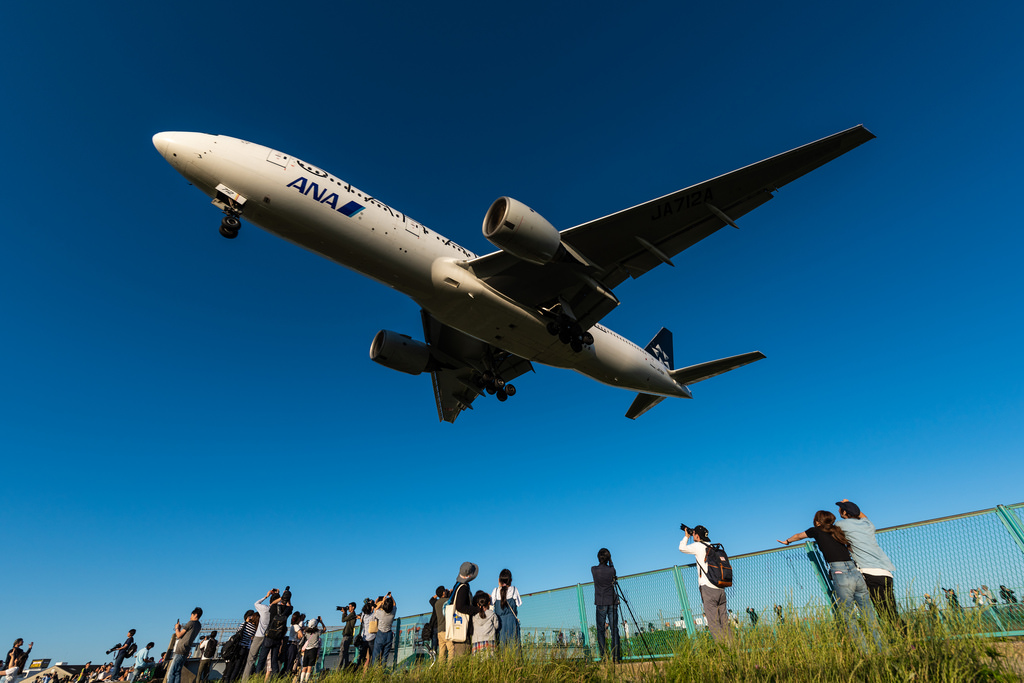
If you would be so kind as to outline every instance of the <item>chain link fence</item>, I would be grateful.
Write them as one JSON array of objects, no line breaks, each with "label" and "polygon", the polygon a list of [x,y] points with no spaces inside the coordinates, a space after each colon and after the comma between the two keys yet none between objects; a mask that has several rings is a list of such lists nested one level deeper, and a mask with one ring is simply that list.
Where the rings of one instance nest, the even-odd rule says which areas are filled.
[{"label": "chain link fence", "polygon": [[[1024,636],[1024,591],[1024,503],[877,530],[877,541],[896,565],[894,591],[903,613],[923,612],[947,616],[973,614],[984,633],[996,636]],[[731,557],[735,585],[726,589],[732,624],[735,629],[769,626],[787,620],[817,619],[832,606],[832,590],[826,564],[813,541]],[[695,563],[621,577],[618,581],[624,599],[617,617],[623,659],[671,655],[681,641],[705,631]],[[596,620],[592,583],[524,594],[519,614],[522,641],[538,656],[556,658],[594,658],[598,655]],[[419,635],[430,616],[429,612],[394,619],[395,639],[391,663],[403,666],[430,659],[431,653]],[[324,636],[319,668],[335,669],[340,658],[341,628],[333,626]],[[241,625],[241,621],[219,620],[204,624],[203,635],[216,628],[221,643]]]},{"label": "chain link fence", "polygon": [[[929,609],[940,614],[973,612],[985,633],[998,636],[1024,636],[1024,603],[1018,603],[1018,595],[1024,597],[1024,503],[937,519],[881,529],[877,533],[878,542],[896,565],[894,591],[903,613]],[[735,584],[726,590],[733,628],[749,628],[790,620],[815,619],[832,605],[832,590],[826,564],[813,541],[731,557]],[[624,601],[617,615],[624,659],[671,655],[681,640],[705,631],[695,563],[618,578]],[[592,582],[524,595],[519,614],[523,642],[534,647],[530,650],[554,657],[596,657],[598,653]],[[417,636],[430,613],[403,617],[394,660],[400,664],[429,656]]]}]

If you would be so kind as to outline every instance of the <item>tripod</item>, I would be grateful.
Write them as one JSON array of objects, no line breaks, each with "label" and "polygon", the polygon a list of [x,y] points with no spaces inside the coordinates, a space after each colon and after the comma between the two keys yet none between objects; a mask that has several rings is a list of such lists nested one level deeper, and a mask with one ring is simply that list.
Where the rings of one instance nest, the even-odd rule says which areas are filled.
[{"label": "tripod", "polygon": [[639,635],[649,658],[653,664],[655,659],[652,651],[647,641],[646,635],[640,628],[636,618],[626,597],[617,579],[613,581],[613,585],[617,594],[625,605],[634,626],[635,632]]}]

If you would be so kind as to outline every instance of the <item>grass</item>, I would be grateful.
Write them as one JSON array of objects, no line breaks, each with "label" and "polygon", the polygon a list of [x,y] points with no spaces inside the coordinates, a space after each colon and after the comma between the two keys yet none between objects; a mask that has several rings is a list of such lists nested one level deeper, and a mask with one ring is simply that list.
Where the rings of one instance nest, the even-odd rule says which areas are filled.
[{"label": "grass", "polygon": [[644,659],[617,665],[580,659],[557,659],[557,650],[526,647],[520,657],[508,652],[487,660],[466,656],[452,663],[393,671],[373,667],[366,673],[329,673],[322,679],[328,683],[377,683],[468,683],[482,681],[497,683],[622,683],[761,681],[857,681],[933,681],[947,683],[962,681],[1021,681],[1023,643],[1009,643],[976,636],[982,623],[970,616],[948,621],[920,613],[905,616],[906,633],[888,632],[886,649],[862,651],[830,614],[820,614],[812,619],[778,625],[772,624],[735,631],[732,644],[718,644],[706,637],[675,639],[675,654],[652,663]]}]

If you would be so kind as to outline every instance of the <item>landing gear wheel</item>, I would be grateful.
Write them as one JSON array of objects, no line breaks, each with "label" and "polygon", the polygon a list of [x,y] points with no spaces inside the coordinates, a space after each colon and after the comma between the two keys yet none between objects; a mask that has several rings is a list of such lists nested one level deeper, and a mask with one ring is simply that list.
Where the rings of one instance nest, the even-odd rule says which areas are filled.
[{"label": "landing gear wheel", "polygon": [[552,321],[548,322],[546,328],[549,334],[553,336],[559,336],[560,327],[557,322]]},{"label": "landing gear wheel", "polygon": [[219,229],[220,234],[227,239],[235,239],[238,235],[238,230],[229,230],[222,225]]},{"label": "landing gear wheel", "polygon": [[593,345],[594,341],[594,338],[592,334],[586,331],[582,336],[582,341],[584,345]]},{"label": "landing gear wheel", "polygon": [[229,231],[233,231],[237,232],[240,227],[240,220],[235,216],[228,215],[223,218],[221,223],[221,227]]},{"label": "landing gear wheel", "polygon": [[582,351],[583,347],[583,343],[579,337],[573,337],[570,342],[570,346],[574,352],[578,353]]},{"label": "landing gear wheel", "polygon": [[486,392],[491,395],[495,394],[497,390],[493,383],[488,383],[485,388]]},{"label": "landing gear wheel", "polygon": [[563,327],[559,332],[559,337],[560,341],[564,344],[568,344],[572,341],[572,336],[568,330]]},{"label": "landing gear wheel", "polygon": [[510,384],[506,384],[504,387],[505,394],[510,397],[516,395],[516,389],[514,385]]},{"label": "landing gear wheel", "polygon": [[499,402],[504,402],[509,398],[507,393],[504,389],[500,389],[496,392],[496,396]]}]

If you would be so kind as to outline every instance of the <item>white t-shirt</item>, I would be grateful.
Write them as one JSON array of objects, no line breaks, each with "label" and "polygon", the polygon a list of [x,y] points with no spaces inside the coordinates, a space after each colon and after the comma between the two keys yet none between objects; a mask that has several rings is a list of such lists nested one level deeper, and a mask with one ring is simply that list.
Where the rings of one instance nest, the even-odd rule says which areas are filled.
[{"label": "white t-shirt", "polygon": [[[515,586],[509,586],[506,594],[506,598],[509,602],[514,601],[517,607],[522,606],[522,600],[520,594]],[[494,589],[491,594],[492,606],[497,604],[501,599],[501,587],[499,586]]]},{"label": "white t-shirt", "polygon": [[706,578],[707,568],[706,558],[707,546],[704,542],[696,542],[690,543],[691,537],[684,537],[679,546],[680,551],[694,556],[698,567],[698,585],[722,590],[714,585]]}]

